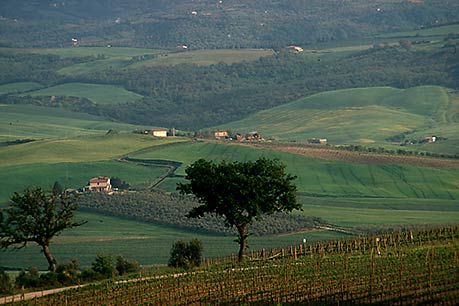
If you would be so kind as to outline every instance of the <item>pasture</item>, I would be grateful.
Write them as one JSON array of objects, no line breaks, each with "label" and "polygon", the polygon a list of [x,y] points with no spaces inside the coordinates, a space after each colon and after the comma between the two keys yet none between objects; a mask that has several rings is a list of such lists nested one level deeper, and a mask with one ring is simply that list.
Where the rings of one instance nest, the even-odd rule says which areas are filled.
[{"label": "pasture", "polygon": [[83,113],[73,112],[60,108],[34,106],[32,105],[6,105],[0,104],[0,141],[22,139],[65,138],[104,134],[110,129],[118,131],[131,132],[138,128],[143,128],[138,126],[122,123],[107,121],[104,118]]},{"label": "pasture", "polygon": [[143,96],[120,87],[112,85],[106,85],[82,83],[67,83],[59,85],[42,89],[28,93],[31,96],[64,96],[83,97],[88,99],[97,104],[116,104],[136,101],[142,98]]}]

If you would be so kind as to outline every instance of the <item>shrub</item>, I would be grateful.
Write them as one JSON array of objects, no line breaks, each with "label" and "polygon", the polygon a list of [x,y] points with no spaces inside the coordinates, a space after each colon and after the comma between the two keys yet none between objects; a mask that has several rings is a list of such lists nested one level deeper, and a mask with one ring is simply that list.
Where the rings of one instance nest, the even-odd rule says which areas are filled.
[{"label": "shrub", "polygon": [[10,293],[12,290],[12,284],[11,280],[9,276],[4,270],[0,270],[0,294]]},{"label": "shrub", "polygon": [[34,267],[31,267],[27,272],[23,270],[23,272],[22,270],[18,276],[17,276],[15,281],[16,287],[20,288],[22,287],[26,288],[33,287],[31,288],[38,287],[41,285],[40,277],[39,276],[38,269]]},{"label": "shrub", "polygon": [[171,254],[168,265],[172,267],[179,267],[187,269],[198,266],[200,265],[201,261],[202,249],[203,251],[202,242],[197,239],[193,239],[188,243],[182,240],[177,241],[171,248]]},{"label": "shrub", "polygon": [[130,273],[137,272],[140,270],[140,266],[138,262],[134,260],[128,260],[121,256],[118,256],[116,262],[116,270],[118,271],[119,275],[123,275],[126,273]]}]

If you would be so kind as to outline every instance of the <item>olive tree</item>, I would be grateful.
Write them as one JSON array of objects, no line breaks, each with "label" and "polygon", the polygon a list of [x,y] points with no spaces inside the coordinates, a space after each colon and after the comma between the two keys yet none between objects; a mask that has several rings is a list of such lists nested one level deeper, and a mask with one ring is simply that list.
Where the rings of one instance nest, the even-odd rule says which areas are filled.
[{"label": "olive tree", "polygon": [[56,261],[52,255],[49,247],[53,237],[60,234],[63,230],[79,226],[86,222],[76,222],[73,220],[75,212],[77,208],[75,197],[71,195],[59,194],[54,194],[48,195],[39,187],[25,189],[24,194],[15,193],[11,198],[11,205],[0,212],[0,248],[5,249],[9,248],[18,249],[24,247],[30,242],[36,242],[42,249],[49,266],[48,270],[56,272]]},{"label": "olive tree", "polygon": [[238,234],[239,251],[238,256],[239,261],[243,260],[244,252],[247,247],[247,239],[249,235],[248,226],[257,220],[261,219],[263,214],[268,215],[278,212],[290,212],[301,207],[296,198],[296,187],[292,181],[296,178],[285,172],[285,165],[276,159],[261,158],[254,161],[240,162],[236,161],[230,162],[223,161],[218,163],[201,159],[188,166],[186,170],[186,178],[190,182],[178,184],[177,189],[181,194],[191,194],[195,196],[201,205],[193,208],[186,216],[192,218],[198,218],[207,213],[213,213],[222,217],[227,227],[236,227]]}]

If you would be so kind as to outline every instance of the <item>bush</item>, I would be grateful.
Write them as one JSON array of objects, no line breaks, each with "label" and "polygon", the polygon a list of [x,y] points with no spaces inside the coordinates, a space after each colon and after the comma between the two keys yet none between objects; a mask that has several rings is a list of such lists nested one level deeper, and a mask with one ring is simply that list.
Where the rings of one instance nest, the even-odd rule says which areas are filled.
[{"label": "bush", "polygon": [[201,241],[197,239],[193,239],[188,243],[182,240],[177,241],[171,248],[171,254],[168,265],[172,267],[179,267],[187,269],[194,267],[199,266],[201,262],[201,258],[203,247]]},{"label": "bush", "polygon": [[0,294],[11,293],[12,289],[12,284],[11,280],[9,276],[4,270],[0,270]]},{"label": "bush", "polygon": [[77,259],[72,259],[74,260],[65,263],[58,266],[56,271],[59,283],[64,284],[73,284],[77,281],[79,276],[78,273],[78,263]]},{"label": "bush", "polygon": [[38,269],[34,267],[31,267],[27,272],[23,270],[23,272],[22,270],[18,276],[17,276],[15,281],[16,287],[21,288],[21,287],[26,288],[28,288],[33,287],[31,288],[39,287],[41,284],[40,278],[39,276]]},{"label": "bush", "polygon": [[128,260],[121,256],[118,256],[116,262],[116,270],[118,271],[119,275],[123,275],[126,273],[132,273],[137,272],[140,270],[140,266],[138,262],[134,260]]},{"label": "bush", "polygon": [[107,278],[114,276],[117,272],[114,266],[112,256],[108,255],[97,255],[96,259],[95,260],[92,264],[92,270],[98,274]]}]

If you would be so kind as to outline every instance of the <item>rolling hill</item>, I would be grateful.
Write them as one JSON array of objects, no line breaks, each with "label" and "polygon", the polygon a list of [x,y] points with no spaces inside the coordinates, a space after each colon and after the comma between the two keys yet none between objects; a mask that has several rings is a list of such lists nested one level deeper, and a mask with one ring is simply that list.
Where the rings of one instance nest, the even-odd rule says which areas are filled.
[{"label": "rolling hill", "polygon": [[443,151],[453,153],[459,152],[459,122],[458,118],[459,108],[458,95],[456,91],[436,86],[423,86],[403,90],[387,87],[350,89],[325,92],[308,97],[274,108],[254,114],[245,119],[216,127],[230,129],[244,133],[255,130],[260,131],[264,137],[293,141],[305,142],[310,138],[327,138],[330,144],[348,144],[353,143],[374,146],[384,146],[391,143],[391,139],[398,135],[403,135],[403,139],[421,140],[430,135],[437,135],[448,139],[435,143],[412,146],[435,151]]}]

